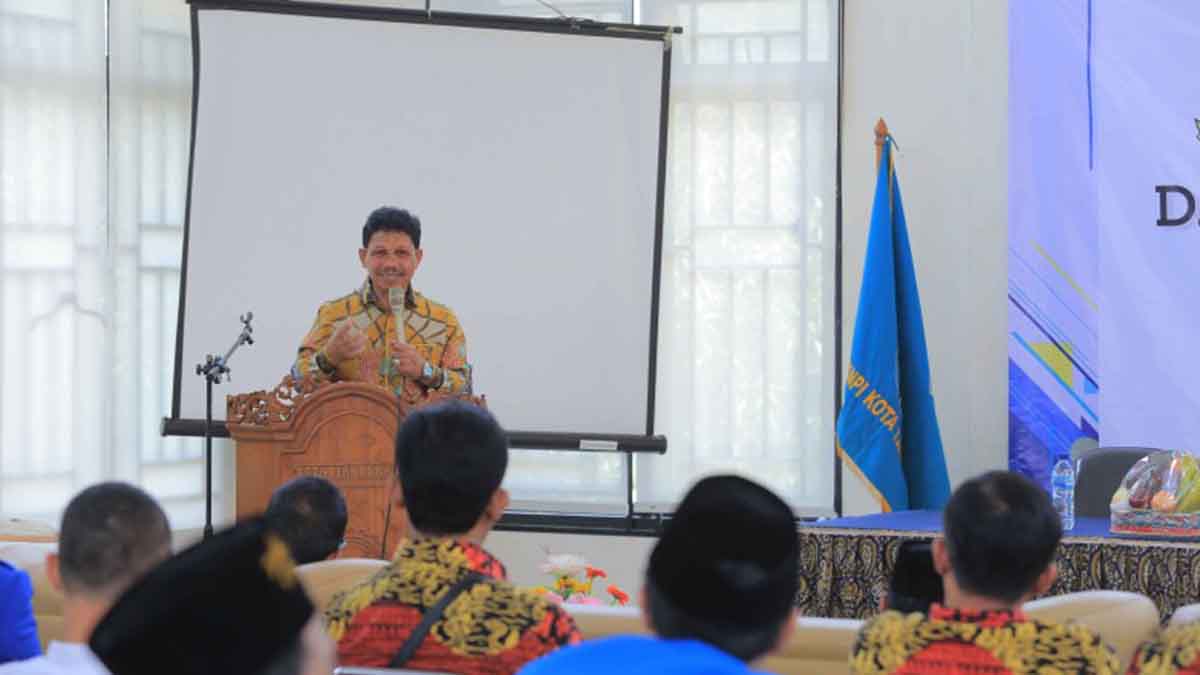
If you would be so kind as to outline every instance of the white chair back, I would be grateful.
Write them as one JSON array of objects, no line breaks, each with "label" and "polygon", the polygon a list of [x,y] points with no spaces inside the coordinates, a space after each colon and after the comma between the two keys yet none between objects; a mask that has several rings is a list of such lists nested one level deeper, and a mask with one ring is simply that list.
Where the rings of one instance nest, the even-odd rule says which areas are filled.
[{"label": "white chair back", "polygon": [[1144,641],[1152,637],[1159,627],[1159,616],[1155,603],[1147,597],[1136,593],[1120,591],[1098,590],[1073,593],[1043,598],[1027,603],[1024,607],[1025,613],[1032,618],[1059,623],[1075,622],[1086,626],[1097,632],[1103,640],[1114,648],[1121,663],[1121,672],[1125,671],[1137,647]]}]

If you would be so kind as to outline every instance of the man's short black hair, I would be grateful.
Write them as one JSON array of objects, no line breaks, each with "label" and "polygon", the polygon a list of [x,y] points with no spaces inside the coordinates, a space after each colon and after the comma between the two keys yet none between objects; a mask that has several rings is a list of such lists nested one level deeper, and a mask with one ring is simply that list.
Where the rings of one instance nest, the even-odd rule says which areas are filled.
[{"label": "man's short black hair", "polygon": [[167,517],[156,501],[142,490],[132,485],[118,482],[105,482],[86,488],[72,499],[64,512],[60,528],[58,550],[60,575],[67,592],[115,598],[131,583],[152,567],[168,557],[171,543],[171,533]]},{"label": "man's short black hair", "polygon": [[362,247],[367,249],[371,237],[376,233],[382,231],[400,232],[408,235],[412,241],[414,247],[419,249],[421,244],[421,224],[419,218],[407,210],[389,206],[382,206],[372,211],[362,229]]},{"label": "man's short black hair", "polygon": [[1038,578],[1051,564],[1062,534],[1061,522],[1046,492],[1023,476],[1008,471],[992,471],[965,482],[952,495],[944,511],[944,536],[956,582],[966,592],[1015,604],[1032,590]]},{"label": "man's short black hair", "polygon": [[272,495],[265,514],[268,526],[280,535],[288,546],[297,564],[304,564],[326,559],[340,548],[343,541],[348,519],[346,502],[338,488],[326,479],[316,476],[301,476],[290,481],[277,489]]},{"label": "man's short black hair", "polygon": [[458,535],[470,531],[480,519],[493,495],[501,486],[508,463],[508,444],[506,434],[493,416],[483,408],[466,402],[450,401],[418,409],[409,414],[398,431],[395,443],[396,468],[407,512],[414,528],[423,534],[433,536]]},{"label": "man's short black hair", "polygon": [[[663,593],[650,578],[643,582],[647,605],[646,610],[655,634],[665,639],[700,640],[745,662],[750,662],[766,654],[779,643],[783,626],[787,620],[786,616],[771,622],[751,624],[735,621],[719,621],[699,617],[682,610]],[[698,593],[703,594],[703,589],[697,589]]]}]

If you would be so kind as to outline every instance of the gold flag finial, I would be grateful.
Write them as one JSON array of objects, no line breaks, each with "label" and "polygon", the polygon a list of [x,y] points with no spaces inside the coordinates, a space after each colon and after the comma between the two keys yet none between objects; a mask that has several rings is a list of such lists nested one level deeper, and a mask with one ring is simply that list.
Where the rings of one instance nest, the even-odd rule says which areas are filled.
[{"label": "gold flag finial", "polygon": [[876,164],[877,168],[881,159],[883,147],[890,133],[887,125],[883,118],[880,118],[874,128],[876,151]]}]

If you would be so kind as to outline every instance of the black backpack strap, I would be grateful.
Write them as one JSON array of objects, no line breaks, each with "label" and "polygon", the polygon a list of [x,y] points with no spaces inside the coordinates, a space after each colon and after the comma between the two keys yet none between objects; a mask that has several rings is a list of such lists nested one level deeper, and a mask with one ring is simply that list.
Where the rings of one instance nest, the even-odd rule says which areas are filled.
[{"label": "black backpack strap", "polygon": [[473,571],[462,578],[443,595],[436,603],[425,611],[420,622],[406,641],[392,659],[388,667],[394,669],[402,668],[412,657],[418,648],[427,636],[434,623],[439,620],[450,603],[461,594],[485,579],[484,575]]}]

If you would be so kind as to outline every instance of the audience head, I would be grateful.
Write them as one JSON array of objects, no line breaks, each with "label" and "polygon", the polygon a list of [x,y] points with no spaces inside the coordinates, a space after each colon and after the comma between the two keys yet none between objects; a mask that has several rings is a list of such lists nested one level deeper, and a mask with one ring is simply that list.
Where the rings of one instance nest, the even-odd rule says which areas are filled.
[{"label": "audience head", "polygon": [[899,547],[886,598],[883,608],[906,613],[917,612],[926,613],[932,603],[943,603],[943,591],[942,578],[936,571],[933,561],[931,540],[905,540]]},{"label": "audience head", "polygon": [[407,516],[412,529],[424,536],[483,536],[501,516],[508,503],[508,494],[501,487],[508,463],[508,444],[506,434],[492,415],[482,407],[462,401],[449,401],[413,410],[401,425],[395,440],[395,463],[398,487],[392,497]]},{"label": "audience head", "polygon": [[782,499],[757,483],[732,475],[706,477],[692,487],[665,528],[649,559],[643,602],[649,624],[658,636],[671,639],[698,639],[745,661],[752,661],[776,648],[793,625],[795,601],[798,585],[799,542],[792,511]]},{"label": "audience head", "polygon": [[419,249],[421,244],[421,224],[419,218],[406,210],[388,206],[381,206],[370,213],[362,229],[362,248],[368,248],[371,237],[378,232],[383,231],[398,232],[406,234],[411,239],[413,247]]},{"label": "audience head", "polygon": [[171,533],[166,515],[154,499],[137,487],[120,482],[107,482],[88,487],[70,501],[62,517],[57,553],[47,557],[47,572],[52,584],[62,589],[67,597],[81,597],[104,603],[111,603],[138,578],[170,555]]},{"label": "audience head", "polygon": [[342,546],[348,519],[346,502],[339,489],[326,479],[315,476],[301,476],[290,481],[277,489],[273,494],[264,515],[268,524],[284,540],[297,564],[306,564],[334,557]]},{"label": "audience head", "polygon": [[952,495],[943,514],[944,539],[935,540],[933,549],[935,565],[946,581],[946,601],[953,605],[953,596],[963,593],[1015,606],[1027,598],[1045,591],[1054,581],[1056,570],[1052,563],[1062,532],[1061,523],[1046,492],[1023,476],[1011,472],[993,471],[965,482]]},{"label": "audience head", "polygon": [[266,525],[265,519],[259,518],[242,522],[203,541],[173,557],[144,576],[127,591],[94,630],[89,645],[113,675],[148,675],[169,672],[179,675],[218,673],[225,675],[327,675],[333,670],[333,646],[324,634],[319,616],[298,580],[286,543]]}]

